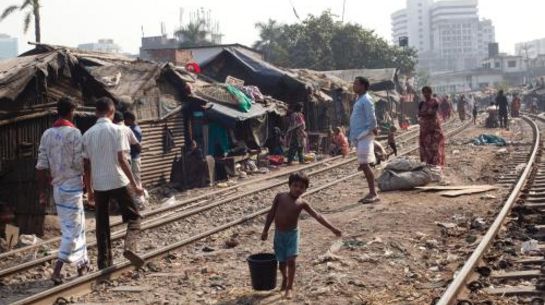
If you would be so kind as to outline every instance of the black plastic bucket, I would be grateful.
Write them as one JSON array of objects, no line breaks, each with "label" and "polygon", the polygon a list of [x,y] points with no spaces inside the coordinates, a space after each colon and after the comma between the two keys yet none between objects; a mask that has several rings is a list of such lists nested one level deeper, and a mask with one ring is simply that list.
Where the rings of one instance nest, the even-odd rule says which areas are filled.
[{"label": "black plastic bucket", "polygon": [[274,254],[264,253],[250,255],[247,260],[249,265],[252,286],[254,290],[261,291],[272,290],[276,288],[277,266],[277,262],[276,258]]}]

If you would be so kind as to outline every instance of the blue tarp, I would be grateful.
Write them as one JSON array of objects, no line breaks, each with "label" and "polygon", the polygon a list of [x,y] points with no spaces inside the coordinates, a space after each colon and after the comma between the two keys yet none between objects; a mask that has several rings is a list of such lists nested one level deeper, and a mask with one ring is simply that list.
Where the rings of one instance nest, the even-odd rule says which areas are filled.
[{"label": "blue tarp", "polygon": [[482,145],[493,144],[499,146],[504,146],[508,143],[502,138],[494,135],[486,134],[481,134],[481,135],[474,139],[473,143],[476,145]]},{"label": "blue tarp", "polygon": [[204,74],[222,83],[228,75],[244,80],[246,85],[254,85],[260,88],[262,92],[281,100],[288,101],[295,99],[300,102],[298,95],[307,95],[306,84],[297,79],[291,72],[280,69],[264,61],[235,48],[225,48],[222,52],[215,57],[201,65]]}]

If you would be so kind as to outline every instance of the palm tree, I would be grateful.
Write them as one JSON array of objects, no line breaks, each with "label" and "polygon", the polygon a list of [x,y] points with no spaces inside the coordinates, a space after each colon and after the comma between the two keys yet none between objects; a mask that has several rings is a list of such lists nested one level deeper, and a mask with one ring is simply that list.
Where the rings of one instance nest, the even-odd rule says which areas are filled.
[{"label": "palm tree", "polygon": [[182,28],[175,32],[175,34],[182,43],[183,45],[192,46],[197,46],[211,43],[207,39],[209,32],[203,28],[205,25],[204,20],[197,20],[196,22],[192,22],[188,24],[185,28]]},{"label": "palm tree", "polygon": [[40,44],[41,40],[40,14],[40,0],[23,0],[23,3],[20,5],[12,5],[6,8],[0,16],[0,21],[4,20],[8,16],[18,10],[22,11],[26,10],[24,20],[24,33],[27,33],[31,20],[32,16],[34,17],[35,33],[35,41]]},{"label": "palm tree", "polygon": [[256,41],[253,46],[257,49],[263,51],[265,60],[269,60],[271,58],[273,49],[273,45],[277,43],[277,41],[281,34],[280,25],[275,20],[269,19],[267,23],[259,22],[254,25],[259,30],[260,34],[260,40]]}]

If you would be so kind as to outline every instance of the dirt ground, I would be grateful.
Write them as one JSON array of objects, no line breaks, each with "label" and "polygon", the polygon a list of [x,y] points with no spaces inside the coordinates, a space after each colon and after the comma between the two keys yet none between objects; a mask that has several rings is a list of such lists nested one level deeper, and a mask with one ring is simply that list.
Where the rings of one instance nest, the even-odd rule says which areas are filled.
[{"label": "dirt ground", "polygon": [[[117,279],[98,284],[90,294],[72,300],[78,303],[97,304],[220,304],[224,305],[247,304],[265,305],[272,304],[359,304],[363,305],[406,304],[428,304],[444,290],[456,270],[461,266],[491,222],[507,191],[501,188],[487,193],[448,198],[432,192],[410,191],[381,193],[381,203],[365,205],[357,203],[366,192],[366,185],[361,177],[349,180],[307,197],[311,204],[343,231],[343,237],[337,240],[333,234],[305,214],[299,224],[301,232],[300,254],[298,258],[294,299],[284,300],[278,289],[270,292],[254,292],[251,287],[248,267],[246,259],[251,253],[272,252],[273,229],[269,234],[269,241],[260,241],[263,217],[231,229],[174,252],[161,260],[150,262],[142,269],[130,272]],[[520,149],[516,143],[532,140],[520,130],[523,123],[513,122],[511,132],[472,127],[447,142],[447,164],[442,184],[493,184],[500,174],[507,174],[505,167],[510,161],[510,152]],[[467,142],[482,133],[494,133],[515,144],[508,146],[507,153],[499,153],[497,146],[475,146]],[[236,246],[230,249],[226,244],[228,240],[235,241]]]}]

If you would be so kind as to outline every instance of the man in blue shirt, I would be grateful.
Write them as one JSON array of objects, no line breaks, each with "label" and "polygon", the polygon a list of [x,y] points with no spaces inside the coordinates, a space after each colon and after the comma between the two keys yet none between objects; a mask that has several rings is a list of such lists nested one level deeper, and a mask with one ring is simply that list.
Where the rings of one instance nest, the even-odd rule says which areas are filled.
[{"label": "man in blue shirt", "polygon": [[360,165],[359,169],[363,171],[369,187],[369,194],[360,201],[363,203],[371,203],[379,201],[376,191],[374,177],[371,167],[371,164],[375,163],[374,144],[374,139],[377,126],[374,103],[371,97],[367,92],[369,88],[369,81],[363,77],[356,77],[353,84],[353,90],[358,96],[353,108],[350,120],[350,133],[349,138],[356,148],[357,157]]}]

